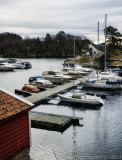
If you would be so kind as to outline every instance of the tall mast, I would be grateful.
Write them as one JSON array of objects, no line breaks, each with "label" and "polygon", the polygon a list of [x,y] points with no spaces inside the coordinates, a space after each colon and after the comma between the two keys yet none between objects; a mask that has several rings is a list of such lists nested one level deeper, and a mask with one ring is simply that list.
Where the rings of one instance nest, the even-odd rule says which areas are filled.
[{"label": "tall mast", "polygon": [[[99,20],[98,22],[98,49],[97,56],[99,52]],[[98,80],[98,75],[99,65],[99,61],[98,61],[97,70],[97,78]],[[97,59],[98,60],[98,57]]]},{"label": "tall mast", "polygon": [[75,57],[75,36],[74,38],[74,59]]},{"label": "tall mast", "polygon": [[[74,55],[74,59],[75,57],[75,35],[74,38],[74,53],[73,51]],[[74,94],[74,77],[73,79],[73,96]],[[74,67],[73,69],[73,75],[74,73]]]},{"label": "tall mast", "polygon": [[105,14],[105,62],[104,71],[106,68],[106,31],[107,19],[107,14]]}]

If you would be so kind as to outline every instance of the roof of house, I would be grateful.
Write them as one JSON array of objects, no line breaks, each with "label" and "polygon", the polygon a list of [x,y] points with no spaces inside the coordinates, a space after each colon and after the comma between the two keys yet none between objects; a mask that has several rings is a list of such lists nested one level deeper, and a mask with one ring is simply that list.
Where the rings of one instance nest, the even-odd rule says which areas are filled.
[{"label": "roof of house", "polygon": [[19,113],[30,108],[32,108],[30,107],[34,105],[33,104],[13,94],[8,92],[9,91],[3,90],[5,89],[0,88],[0,120],[2,120],[6,118],[10,117]]},{"label": "roof of house", "polygon": [[[90,44],[87,46],[90,46],[91,45],[101,52],[105,52],[105,44],[99,44],[99,47],[98,44]],[[106,47],[107,48],[108,48],[107,44]],[[98,49],[98,48],[99,48],[100,49]]]},{"label": "roof of house", "polygon": [[105,54],[105,52],[100,52],[94,55],[95,58],[99,58]]}]

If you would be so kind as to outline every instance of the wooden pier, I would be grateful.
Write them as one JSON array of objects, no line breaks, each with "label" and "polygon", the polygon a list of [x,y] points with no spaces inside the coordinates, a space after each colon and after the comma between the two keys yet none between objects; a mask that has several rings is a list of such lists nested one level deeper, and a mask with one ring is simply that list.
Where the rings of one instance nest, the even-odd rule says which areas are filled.
[{"label": "wooden pier", "polygon": [[53,88],[51,88],[45,91],[39,93],[35,95],[30,96],[25,98],[26,100],[36,105],[40,104],[42,101],[43,100],[48,97],[51,96],[52,96],[62,91],[73,87],[73,85],[77,85],[80,84],[80,80],[78,78],[76,81],[75,79],[73,83],[73,81],[71,82],[66,83],[62,85],[59,85]]},{"label": "wooden pier", "polygon": [[[44,129],[55,131],[64,132],[72,123],[76,125],[76,124],[79,125],[79,121],[80,120],[84,119],[81,117],[77,117],[65,115],[62,115],[50,113],[40,112],[30,111],[31,127],[35,128],[39,128]],[[80,126],[84,126],[82,125],[80,125]]]}]

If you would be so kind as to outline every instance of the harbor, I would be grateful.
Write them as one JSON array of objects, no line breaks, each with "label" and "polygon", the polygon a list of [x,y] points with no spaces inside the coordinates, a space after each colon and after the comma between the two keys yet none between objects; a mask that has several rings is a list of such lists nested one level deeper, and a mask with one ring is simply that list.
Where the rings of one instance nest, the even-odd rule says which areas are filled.
[{"label": "harbor", "polygon": [[[34,103],[35,107],[31,110],[33,114],[41,115],[38,121],[37,116],[33,117],[31,120],[39,122],[31,127],[31,140],[30,157],[36,160],[42,157],[45,159],[54,158],[54,152],[59,159],[66,159],[67,156],[70,159],[80,159],[83,155],[83,157],[95,155],[100,155],[108,157],[114,153],[117,155],[121,155],[122,141],[121,127],[122,128],[121,120],[122,108],[121,110],[122,98],[122,91],[104,91],[98,90],[96,93],[93,89],[91,90],[86,90],[81,88],[83,87],[79,84],[79,80],[74,81],[75,86],[74,88],[74,92],[85,92],[91,94],[105,95],[104,104],[101,108],[94,108],[86,107],[83,103],[82,105],[74,104],[66,102],[61,102],[57,95],[60,91],[61,95],[67,92],[73,93],[73,81],[66,83],[62,85],[58,85],[53,88],[50,88],[47,90],[39,93],[30,101]],[[27,84],[29,77],[41,75],[42,72],[49,69],[60,71],[62,67],[63,59],[29,59],[33,67],[32,69],[26,70],[19,70],[16,72],[11,72],[5,73],[1,72],[0,81],[1,87],[6,89],[14,94],[14,90],[22,88],[23,84]],[[61,129],[53,129],[47,125],[47,128],[44,124],[47,118],[48,119],[47,123],[50,122],[58,122],[62,118],[61,122],[67,125]],[[79,124],[71,122],[71,118],[77,117]],[[29,100],[31,96],[27,97],[24,97],[25,100]],[[45,65],[50,63],[49,68]],[[49,100],[44,102],[43,98]],[[9,78],[9,81],[4,81],[4,80]],[[45,118],[50,115],[51,117]],[[54,94],[54,96],[50,96]]]},{"label": "harbor", "polygon": [[107,1],[91,1],[55,1],[51,3],[50,1],[22,1],[10,1],[1,1],[1,8],[0,56],[0,160],[114,160],[122,160],[122,125],[121,121],[122,113],[122,24],[121,19],[122,2],[113,0]]},{"label": "harbor", "polygon": [[[42,101],[48,97],[51,96],[55,95],[57,93],[62,92],[62,91],[73,87],[73,82],[69,82],[55,87],[53,88],[49,88],[51,89],[42,92],[35,95],[30,96],[26,98],[25,99],[30,102],[36,105],[40,103],[42,102],[40,101]],[[80,84],[80,80],[78,79],[79,80],[74,80],[74,83],[75,85]]]}]

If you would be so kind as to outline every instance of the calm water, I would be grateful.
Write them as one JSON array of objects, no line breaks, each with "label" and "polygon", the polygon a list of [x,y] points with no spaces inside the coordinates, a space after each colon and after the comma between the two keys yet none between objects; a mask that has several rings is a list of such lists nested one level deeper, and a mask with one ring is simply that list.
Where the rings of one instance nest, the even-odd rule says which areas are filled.
[{"label": "calm water", "polygon": [[[56,98],[50,101],[46,104],[40,105],[33,109],[33,110],[45,112],[50,113],[56,113],[60,114],[80,116],[84,118],[80,123],[83,124],[83,127],[79,126],[74,126],[72,125],[66,130],[62,133],[54,131],[50,131],[39,129],[31,128],[32,142],[32,146],[30,150],[30,155],[33,160],[86,160],[97,159],[101,160],[106,159],[104,160],[115,159],[122,159],[122,121],[121,123],[122,115],[122,92],[118,92],[120,93],[113,94],[104,99],[104,106],[99,109],[93,110],[95,109],[88,109],[78,106],[72,106],[69,104],[60,103],[60,99]],[[52,69],[59,71],[62,67],[63,59],[28,59],[32,64],[34,68],[27,70],[17,70],[14,72],[0,72],[0,87],[8,90],[14,94],[14,89],[21,89],[24,84],[28,83],[28,78],[31,76],[36,76],[41,75],[42,71]],[[80,87],[75,89],[79,92],[81,91]]]}]

